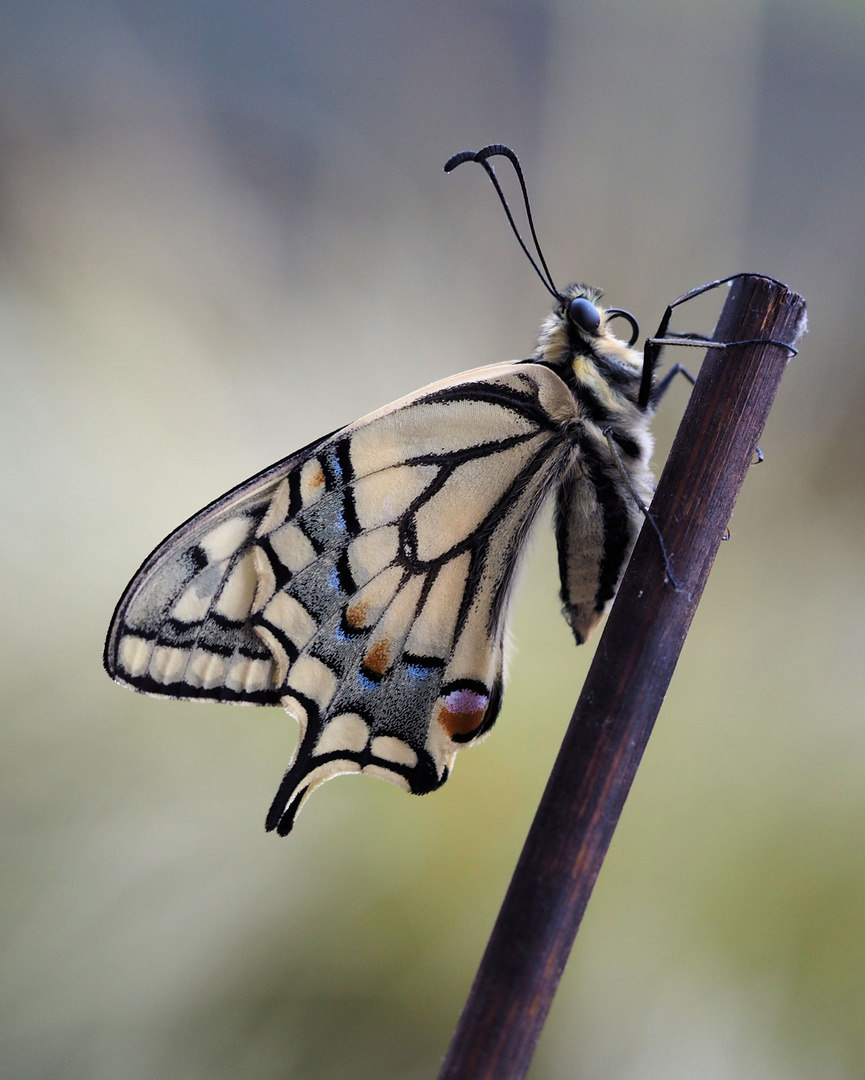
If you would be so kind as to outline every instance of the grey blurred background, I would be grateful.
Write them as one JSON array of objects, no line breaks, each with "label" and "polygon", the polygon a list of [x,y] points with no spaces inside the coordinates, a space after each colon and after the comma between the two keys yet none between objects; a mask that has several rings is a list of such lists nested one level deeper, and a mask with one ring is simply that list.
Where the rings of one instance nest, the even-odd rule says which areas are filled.
[{"label": "grey blurred background", "polygon": [[[534,1080],[848,1079],[865,1075],[865,811],[863,476],[865,225],[865,5],[843,0],[585,0],[235,2],[7,1],[0,10],[0,314],[3,647],[1,1076],[14,1080],[418,1079],[435,1076],[592,653],[574,648],[558,611],[553,544],[546,524],[539,534],[516,608],[511,686],[495,733],[483,747],[463,753],[447,787],[421,801],[379,782],[342,780],[316,794],[288,841],[264,835],[262,819],[295,742],[295,723],[281,712],[155,702],[115,687],[101,671],[102,639],[116,599],[144,555],[175,525],[233,484],[319,435],[432,380],[479,364],[528,355],[549,300],[519,252],[482,172],[441,173],[450,153],[504,140],[521,153],[553,275],[598,283],[651,331],[667,302],[690,287],[745,268],[783,278],[808,299],[811,331],[790,367],[762,442],[767,462],[750,474],[600,880],[531,1073]],[[681,385],[666,400],[656,425],[661,463],[688,393]],[[722,296],[680,318],[679,328],[711,330]]]}]

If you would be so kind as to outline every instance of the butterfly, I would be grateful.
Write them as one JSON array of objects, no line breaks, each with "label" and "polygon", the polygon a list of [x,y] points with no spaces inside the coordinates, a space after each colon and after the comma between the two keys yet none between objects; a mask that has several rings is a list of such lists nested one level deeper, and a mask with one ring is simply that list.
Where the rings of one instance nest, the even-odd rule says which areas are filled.
[{"label": "butterfly", "polygon": [[[601,306],[601,291],[579,283],[556,289],[538,244],[521,167],[512,149],[497,144],[451,157],[446,172],[471,159],[487,170],[521,246],[555,301],[531,357],[474,369],[430,385],[300,449],[238,486],[178,526],[143,563],[117,604],[105,644],[104,667],[119,684],[156,697],[282,707],[299,722],[299,741],[267,817],[266,828],[286,835],[310,792],[338,774],[361,773],[385,779],[416,795],[430,792],[446,782],[458,750],[480,741],[494,724],[503,698],[506,626],[516,572],[533,525],[547,500],[553,500],[563,613],[578,644],[585,640],[610,606],[652,494],[650,422],[659,394],[650,365],[633,347],[639,328],[627,311]],[[520,235],[489,158],[507,157],[519,178],[539,267]],[[619,318],[631,324],[630,341],[616,337],[610,325]]]}]

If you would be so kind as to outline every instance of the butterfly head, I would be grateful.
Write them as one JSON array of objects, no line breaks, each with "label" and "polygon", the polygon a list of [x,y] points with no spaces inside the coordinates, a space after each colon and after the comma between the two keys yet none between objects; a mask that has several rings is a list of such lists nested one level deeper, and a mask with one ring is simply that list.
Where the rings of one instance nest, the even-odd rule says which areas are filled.
[{"label": "butterfly head", "polygon": [[[576,282],[560,291],[558,303],[542,325],[536,350],[533,358],[563,373],[576,365],[599,364],[606,370],[611,364],[616,370],[620,381],[639,380],[642,369],[642,355],[632,348],[639,331],[635,318],[625,311],[600,305],[602,290]],[[632,329],[631,338],[626,342],[617,337],[611,325],[616,319],[625,319]]]}]

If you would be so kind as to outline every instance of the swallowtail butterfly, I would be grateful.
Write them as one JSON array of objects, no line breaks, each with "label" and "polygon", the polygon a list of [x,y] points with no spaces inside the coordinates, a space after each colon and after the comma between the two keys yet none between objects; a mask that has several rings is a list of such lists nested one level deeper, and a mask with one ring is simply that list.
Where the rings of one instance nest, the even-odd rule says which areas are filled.
[{"label": "swallowtail butterfly", "polygon": [[[457,751],[482,739],[494,724],[502,699],[506,625],[516,567],[540,509],[553,498],[563,611],[578,644],[584,642],[613,599],[652,492],[650,419],[663,384],[653,386],[653,363],[632,348],[638,332],[632,315],[600,304],[601,291],[581,284],[556,290],[537,242],[523,176],[513,150],[496,144],[449,160],[446,172],[469,159],[480,163],[492,179],[515,233],[555,301],[531,358],[483,367],[432,384],[308,445],[235,488],[190,518],[158,546],[135,575],[116,608],[104,650],[107,672],[122,685],[158,697],[284,707],[300,724],[299,743],[267,817],[267,829],[286,835],[310,792],[338,774],[363,773],[390,781],[417,795],[432,791],[448,779]],[[521,186],[539,266],[520,237],[489,159],[496,155],[510,159]],[[624,318],[633,332],[628,343],[615,336],[610,324]]]}]

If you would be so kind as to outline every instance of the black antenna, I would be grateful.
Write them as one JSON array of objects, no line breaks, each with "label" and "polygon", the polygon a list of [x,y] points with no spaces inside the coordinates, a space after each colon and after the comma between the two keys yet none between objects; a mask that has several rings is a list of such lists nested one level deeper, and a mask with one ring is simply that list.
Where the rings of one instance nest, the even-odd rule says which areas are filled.
[{"label": "black antenna", "polygon": [[[522,249],[547,290],[557,299],[562,300],[566,299],[557,289],[548,268],[536,234],[526,185],[521,167],[516,154],[510,147],[502,144],[490,144],[476,152],[464,151],[454,155],[445,163],[444,170],[448,174],[465,161],[473,161],[482,165],[494,186],[512,229]],[[505,156],[511,163],[517,176],[523,196],[526,213],[532,239],[540,264],[532,256],[517,227],[509,206],[493,168],[488,159],[495,156]]]}]

